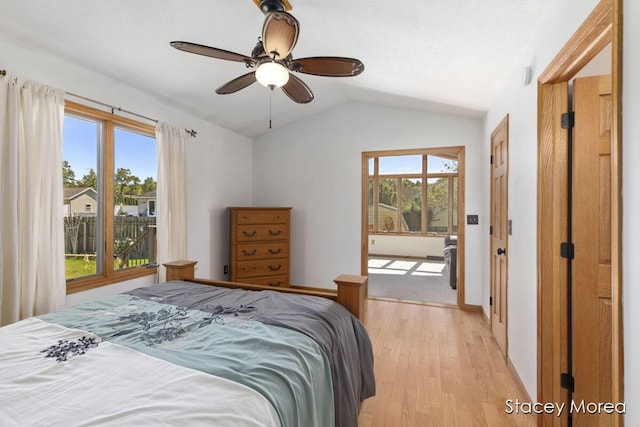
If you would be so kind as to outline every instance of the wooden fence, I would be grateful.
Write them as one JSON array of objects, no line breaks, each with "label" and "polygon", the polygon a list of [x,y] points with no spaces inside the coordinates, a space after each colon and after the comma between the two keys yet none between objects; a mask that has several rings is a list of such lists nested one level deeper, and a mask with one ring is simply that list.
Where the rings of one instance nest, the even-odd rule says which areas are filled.
[{"label": "wooden fence", "polygon": [[[114,216],[114,253],[120,254],[135,242],[136,250],[132,258],[137,256],[148,259],[151,254],[155,253],[151,240],[143,237],[149,234],[148,230],[151,228],[155,229],[156,217],[136,217]],[[65,253],[71,255],[95,254],[97,241],[97,216],[70,216],[64,218],[65,234]],[[128,253],[133,252],[129,249]]]}]

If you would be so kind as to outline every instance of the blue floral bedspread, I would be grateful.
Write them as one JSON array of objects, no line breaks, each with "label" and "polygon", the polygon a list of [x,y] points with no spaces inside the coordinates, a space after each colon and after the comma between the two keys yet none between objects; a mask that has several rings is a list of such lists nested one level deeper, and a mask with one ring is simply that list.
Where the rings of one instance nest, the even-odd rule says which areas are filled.
[{"label": "blue floral bedspread", "polygon": [[357,427],[359,406],[362,401],[375,394],[375,382],[373,364],[373,352],[369,337],[362,323],[348,312],[343,306],[325,298],[297,295],[273,291],[249,291],[196,284],[179,280],[137,289],[129,293],[146,299],[196,309],[215,314],[225,307],[245,307],[243,315],[266,324],[285,328],[305,334],[319,344],[329,360],[333,385],[335,412],[335,425],[341,427]]},{"label": "blue floral bedspread", "polygon": [[[320,345],[310,337],[294,330],[268,324],[255,320],[256,307],[249,304],[224,305],[218,304],[209,307],[206,311],[158,301],[163,298],[143,298],[128,294],[121,294],[72,307],[60,312],[39,316],[41,320],[91,332],[104,340],[125,346],[172,363],[222,377],[250,387],[264,395],[276,409],[283,426],[334,426],[334,404],[330,362]],[[163,285],[155,285],[158,291]]]}]

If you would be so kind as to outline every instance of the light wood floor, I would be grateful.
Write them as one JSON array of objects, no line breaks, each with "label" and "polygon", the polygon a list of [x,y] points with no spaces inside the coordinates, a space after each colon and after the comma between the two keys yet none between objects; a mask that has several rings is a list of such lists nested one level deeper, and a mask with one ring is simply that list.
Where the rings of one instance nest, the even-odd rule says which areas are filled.
[{"label": "light wood floor", "polygon": [[507,399],[519,399],[521,403],[530,399],[519,392],[517,384],[490,333],[482,314],[447,308],[367,299],[365,323],[373,344],[377,394],[363,403],[359,418],[359,426],[430,426],[463,427],[536,426],[535,418],[530,415],[510,415],[505,412]]}]

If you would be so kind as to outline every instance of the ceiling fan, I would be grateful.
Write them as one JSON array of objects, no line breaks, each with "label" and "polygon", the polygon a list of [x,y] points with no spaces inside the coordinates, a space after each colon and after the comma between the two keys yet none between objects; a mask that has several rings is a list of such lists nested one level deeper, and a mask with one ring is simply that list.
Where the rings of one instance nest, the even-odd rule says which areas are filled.
[{"label": "ceiling fan", "polygon": [[272,89],[279,86],[287,96],[297,103],[309,103],[315,97],[307,85],[291,72],[331,77],[347,77],[359,75],[364,69],[363,63],[357,59],[341,57],[321,56],[323,57],[292,58],[292,51],[296,44],[299,33],[299,22],[288,11],[291,7],[287,0],[254,0],[266,16],[263,26],[262,37],[255,46],[250,56],[240,54],[216,48],[183,41],[173,41],[169,44],[174,48],[187,52],[224,60],[243,62],[247,68],[252,68],[253,70],[226,83],[216,90],[216,94],[228,94],[236,92],[252,84],[256,81]]}]

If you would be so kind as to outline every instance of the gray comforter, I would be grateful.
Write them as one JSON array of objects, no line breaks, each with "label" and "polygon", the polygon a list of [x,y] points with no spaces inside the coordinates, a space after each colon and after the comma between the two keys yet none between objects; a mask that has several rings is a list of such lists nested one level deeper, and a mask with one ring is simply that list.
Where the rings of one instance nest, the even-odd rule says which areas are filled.
[{"label": "gray comforter", "polygon": [[223,307],[238,306],[252,307],[249,316],[257,321],[298,331],[314,339],[326,354],[330,362],[336,412],[336,426],[358,426],[358,406],[365,399],[375,394],[375,384],[373,366],[373,356],[371,342],[363,325],[342,306],[325,298],[312,297],[282,293],[274,291],[263,291],[259,292],[229,289],[186,282],[175,281],[129,291],[129,293],[138,297],[187,308],[216,313]]}]

